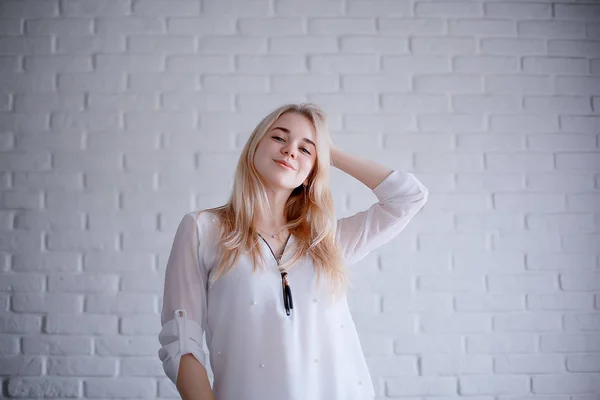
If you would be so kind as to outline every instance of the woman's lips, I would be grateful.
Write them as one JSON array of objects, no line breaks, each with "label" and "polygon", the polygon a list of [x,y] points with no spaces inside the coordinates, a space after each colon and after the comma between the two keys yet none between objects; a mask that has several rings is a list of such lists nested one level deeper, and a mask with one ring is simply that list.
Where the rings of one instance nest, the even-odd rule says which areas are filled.
[{"label": "woman's lips", "polygon": [[282,163],[278,161],[275,161],[277,164],[285,168],[290,170],[294,170],[294,169],[290,167],[285,164]]}]

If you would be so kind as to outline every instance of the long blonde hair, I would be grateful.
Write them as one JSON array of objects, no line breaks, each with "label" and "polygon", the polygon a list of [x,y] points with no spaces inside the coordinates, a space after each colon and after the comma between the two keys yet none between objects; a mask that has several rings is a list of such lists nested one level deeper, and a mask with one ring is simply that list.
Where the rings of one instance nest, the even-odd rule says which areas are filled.
[{"label": "long blonde hair", "polygon": [[[330,139],[327,127],[327,116],[321,108],[311,102],[299,104],[286,104],[276,109],[259,122],[242,150],[236,169],[233,189],[229,200],[225,205],[205,210],[215,213],[218,217],[221,236],[220,246],[221,256],[217,269],[212,278],[213,282],[231,269],[243,252],[248,251],[254,266],[253,273],[257,270],[260,255],[259,238],[255,229],[258,209],[264,216],[269,214],[267,189],[253,163],[254,155],[260,141],[269,130],[274,122],[284,113],[295,112],[308,118],[316,129],[316,161],[310,174],[306,186],[301,185],[292,191],[285,205],[284,212],[287,222],[283,227],[293,233],[296,240],[292,257],[278,267],[283,270],[289,270],[302,256],[307,255],[314,263],[319,284],[323,273],[330,282],[330,293],[338,294],[346,293],[349,284],[346,268],[335,236],[336,226],[333,198],[330,191]],[[264,257],[261,266],[264,271]]]}]

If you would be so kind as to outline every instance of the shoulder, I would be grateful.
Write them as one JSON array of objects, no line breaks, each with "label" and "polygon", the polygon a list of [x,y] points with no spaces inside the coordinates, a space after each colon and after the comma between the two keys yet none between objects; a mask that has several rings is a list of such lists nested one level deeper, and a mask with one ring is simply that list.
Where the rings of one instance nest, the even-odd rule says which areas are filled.
[{"label": "shoulder", "polygon": [[211,234],[215,232],[218,225],[218,215],[214,210],[210,209],[201,209],[199,210],[191,211],[185,214],[184,218],[194,221],[195,224],[200,233],[204,235]]},{"label": "shoulder", "polygon": [[216,212],[213,211],[209,209],[202,209],[198,210],[192,211],[187,214],[188,215],[192,216],[194,219],[200,223],[211,222],[217,222],[217,217],[218,219]]}]

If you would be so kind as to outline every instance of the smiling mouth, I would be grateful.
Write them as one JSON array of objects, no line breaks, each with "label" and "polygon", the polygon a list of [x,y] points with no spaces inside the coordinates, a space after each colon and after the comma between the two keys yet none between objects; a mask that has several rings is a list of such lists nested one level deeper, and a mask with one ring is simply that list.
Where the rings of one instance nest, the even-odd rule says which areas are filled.
[{"label": "smiling mouth", "polygon": [[281,166],[290,170],[294,170],[294,169],[285,164],[282,163],[278,161],[274,161]]}]

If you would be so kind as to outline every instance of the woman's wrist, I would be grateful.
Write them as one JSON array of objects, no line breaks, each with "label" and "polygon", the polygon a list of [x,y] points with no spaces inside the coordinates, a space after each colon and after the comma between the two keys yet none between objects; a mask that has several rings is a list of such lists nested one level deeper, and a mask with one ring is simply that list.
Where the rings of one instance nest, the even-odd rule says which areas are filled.
[{"label": "woman's wrist", "polygon": [[336,155],[338,150],[332,144],[330,147],[330,165],[336,167]]}]

